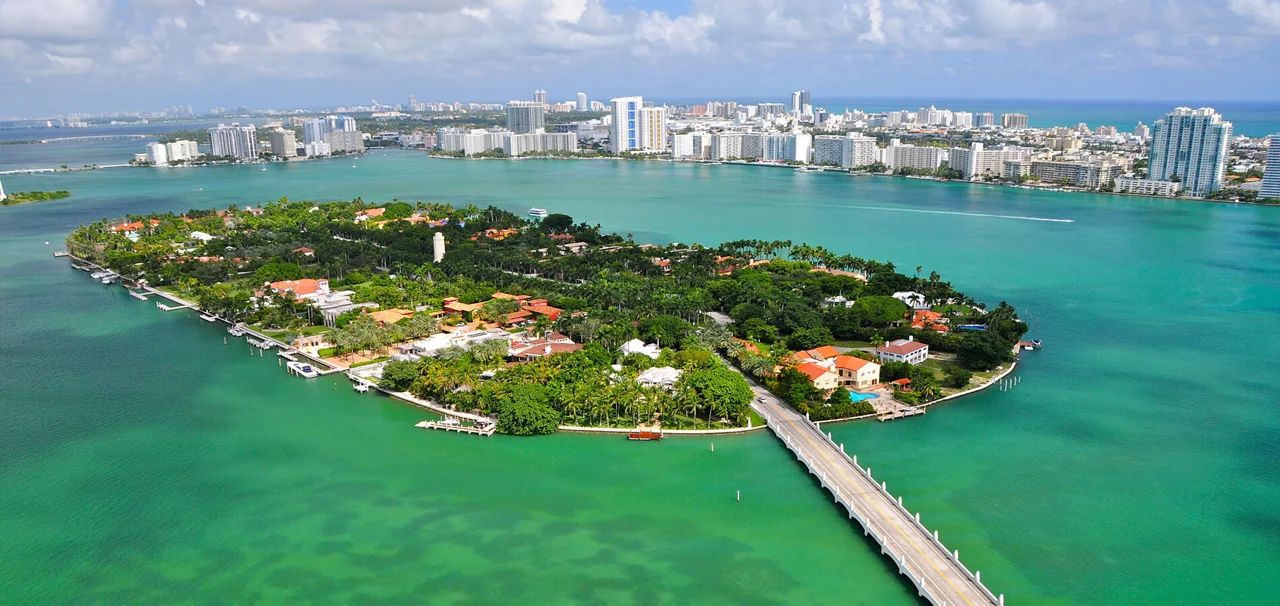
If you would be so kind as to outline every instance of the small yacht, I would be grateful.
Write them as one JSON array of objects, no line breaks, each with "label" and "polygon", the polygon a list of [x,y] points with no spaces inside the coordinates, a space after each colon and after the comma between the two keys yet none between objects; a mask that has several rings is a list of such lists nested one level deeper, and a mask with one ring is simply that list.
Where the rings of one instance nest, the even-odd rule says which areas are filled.
[{"label": "small yacht", "polygon": [[310,364],[302,362],[293,361],[286,364],[286,366],[290,373],[300,376],[307,379],[315,378],[319,376],[319,372],[314,369]]},{"label": "small yacht", "polygon": [[361,382],[357,382],[353,384],[353,388],[356,392],[363,393],[368,392],[370,388],[368,383]]},{"label": "small yacht", "polygon": [[823,172],[823,169],[819,167],[809,166],[803,166],[794,170],[797,172],[804,173]]},{"label": "small yacht", "polygon": [[200,314],[200,319],[210,323],[218,321],[215,316],[208,314]]},{"label": "small yacht", "polygon": [[546,209],[540,208],[534,208],[528,209],[528,215],[535,217],[542,218],[547,217],[549,213]]}]

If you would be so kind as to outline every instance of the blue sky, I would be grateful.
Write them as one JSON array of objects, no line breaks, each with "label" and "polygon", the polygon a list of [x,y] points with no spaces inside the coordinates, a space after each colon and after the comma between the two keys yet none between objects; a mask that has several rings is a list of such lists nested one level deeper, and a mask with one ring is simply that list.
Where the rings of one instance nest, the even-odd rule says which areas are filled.
[{"label": "blue sky", "polygon": [[1279,100],[1280,96],[1280,0],[455,0],[373,0],[334,2],[309,0],[0,0],[0,117],[74,111],[159,109],[170,105],[288,107],[403,101],[409,95],[432,101],[525,99],[535,87],[548,90],[554,100],[570,99],[580,89],[595,98],[634,94],[663,98],[782,98],[794,88],[811,88],[815,99],[857,97]]}]

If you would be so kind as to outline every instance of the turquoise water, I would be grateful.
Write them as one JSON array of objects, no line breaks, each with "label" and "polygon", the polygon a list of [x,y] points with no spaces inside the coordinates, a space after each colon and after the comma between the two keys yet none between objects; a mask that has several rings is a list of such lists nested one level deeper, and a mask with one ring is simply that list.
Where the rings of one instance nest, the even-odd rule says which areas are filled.
[{"label": "turquoise water", "polygon": [[862,393],[850,391],[849,394],[850,400],[855,403],[877,398],[877,394],[871,393]]},{"label": "turquoise water", "polygon": [[0,602],[139,601],[474,601],[910,603],[912,593],[768,434],[714,440],[682,439],[644,445],[587,436],[485,440],[413,429],[422,414],[377,397],[354,394],[342,380],[297,380],[191,315],[165,313],[91,281],[48,255],[66,231],[86,221],[127,212],[248,204],[278,198],[420,198],[562,212],[652,241],[717,241],[738,238],[799,239],[940,274],[979,299],[1016,303],[1046,348],[1024,356],[1017,388],[976,395],[907,420],[828,427],[1011,603],[1256,603],[1269,601],[1280,569],[1280,421],[1277,417],[1280,316],[1280,209],[1012,189],[746,167],[600,161],[451,161],[402,152],[374,152],[360,161],[177,170],[117,170],[6,177],[7,189],[69,189],[70,200],[0,209],[0,415]]}]

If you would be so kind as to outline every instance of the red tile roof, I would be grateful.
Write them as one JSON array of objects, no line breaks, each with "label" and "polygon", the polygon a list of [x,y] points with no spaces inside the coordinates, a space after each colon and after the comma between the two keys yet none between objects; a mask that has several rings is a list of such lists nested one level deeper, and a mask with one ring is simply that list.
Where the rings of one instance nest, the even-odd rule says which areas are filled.
[{"label": "red tile roof", "polygon": [[919,341],[907,341],[901,342],[886,343],[877,350],[893,354],[900,355],[907,355],[928,347],[928,345]]},{"label": "red tile roof", "polygon": [[856,371],[864,367],[869,364],[874,364],[872,362],[852,356],[844,355],[835,357],[835,364],[837,368],[853,371]]},{"label": "red tile roof", "polygon": [[809,377],[811,381],[817,380],[818,379],[831,371],[824,367],[810,363],[805,363],[796,366],[795,368]]}]

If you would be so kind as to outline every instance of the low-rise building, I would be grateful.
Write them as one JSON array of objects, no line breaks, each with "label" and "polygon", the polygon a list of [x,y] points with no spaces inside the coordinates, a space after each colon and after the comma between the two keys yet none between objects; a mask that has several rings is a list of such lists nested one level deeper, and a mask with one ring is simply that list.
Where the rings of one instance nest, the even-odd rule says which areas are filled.
[{"label": "low-rise building", "polygon": [[917,365],[927,360],[929,353],[929,348],[927,344],[915,341],[912,336],[907,339],[898,339],[887,343],[876,349],[877,356],[883,362],[905,362],[912,365]]},{"label": "low-rise building", "polygon": [[1118,193],[1126,193],[1157,196],[1176,196],[1181,188],[1181,182],[1151,179],[1144,179],[1133,176],[1121,176],[1114,179],[1114,191]]}]

